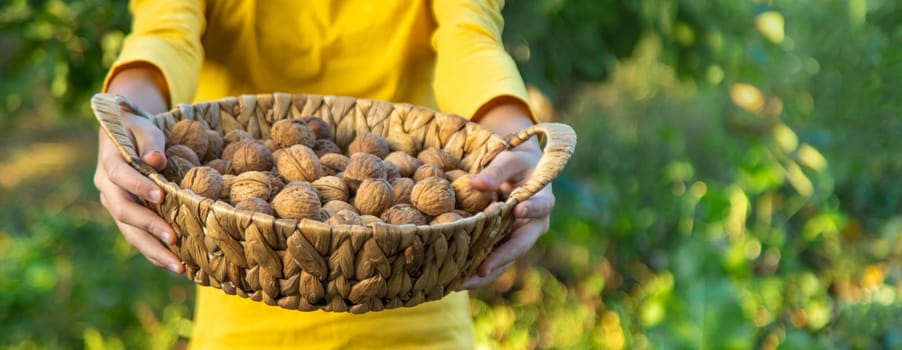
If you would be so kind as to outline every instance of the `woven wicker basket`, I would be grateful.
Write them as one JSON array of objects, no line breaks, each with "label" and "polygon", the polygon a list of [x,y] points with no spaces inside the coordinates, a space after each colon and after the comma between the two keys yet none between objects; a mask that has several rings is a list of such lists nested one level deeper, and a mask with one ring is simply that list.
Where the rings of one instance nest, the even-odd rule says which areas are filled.
[{"label": "woven wicker basket", "polygon": [[[179,106],[171,111],[157,115],[146,114],[121,96],[98,94],[91,100],[95,116],[129,163],[160,186],[167,195],[161,204],[144,203],[169,223],[179,236],[178,244],[168,247],[184,261],[187,277],[198,284],[218,288],[228,293],[288,309],[360,313],[415,305],[440,298],[458,289],[496,245],[509,233],[513,219],[512,209],[548,184],[562,170],[573,151],[576,140],[573,130],[564,124],[542,123],[502,140],[477,124],[457,116],[410,105],[344,97],[275,93],[227,98],[211,102]],[[536,135],[545,136],[544,154],[530,178],[503,202],[496,202],[481,212],[459,221],[435,225],[405,225],[371,224],[367,226],[338,225],[333,227],[314,220],[277,219],[269,215],[235,209],[227,203],[205,198],[183,189],[140,161],[128,132],[119,121],[121,109],[145,116],[168,135],[169,129],[181,119],[198,120],[211,129],[224,133],[239,128],[258,138],[267,137],[272,123],[280,119],[313,115],[319,116],[332,126],[337,144],[344,149],[358,132],[373,132],[386,138],[391,143],[406,138],[421,148],[437,146],[461,158],[463,167],[473,173],[478,172],[499,153]]]}]

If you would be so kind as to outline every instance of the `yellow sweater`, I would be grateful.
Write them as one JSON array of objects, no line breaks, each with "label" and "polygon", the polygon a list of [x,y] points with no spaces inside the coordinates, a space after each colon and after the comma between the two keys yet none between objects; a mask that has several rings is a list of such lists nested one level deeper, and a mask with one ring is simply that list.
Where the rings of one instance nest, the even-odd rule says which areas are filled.
[{"label": "yellow sweater", "polygon": [[[166,78],[172,105],[210,100],[247,93],[290,92],[349,96],[412,103],[470,117],[490,101],[505,95],[525,103],[528,95],[515,65],[501,44],[503,0],[444,0],[422,1],[388,0],[303,1],[261,0],[196,1],[176,0],[134,0],[131,5],[133,28],[107,80],[132,62],[146,62],[157,66]],[[473,347],[472,328],[467,293],[454,293],[441,300],[414,307],[357,315],[337,313],[288,311],[232,296],[212,288],[198,288],[192,349],[364,349],[460,349]]]}]

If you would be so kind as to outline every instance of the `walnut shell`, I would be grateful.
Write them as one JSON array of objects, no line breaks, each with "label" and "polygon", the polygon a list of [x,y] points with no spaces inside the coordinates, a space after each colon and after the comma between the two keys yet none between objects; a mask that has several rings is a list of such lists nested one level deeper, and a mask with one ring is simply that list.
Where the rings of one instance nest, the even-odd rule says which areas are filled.
[{"label": "walnut shell", "polygon": [[435,217],[430,223],[430,225],[435,225],[439,224],[452,222],[463,219],[465,217],[455,212],[447,212]]},{"label": "walnut shell", "polygon": [[262,199],[258,198],[247,198],[242,200],[234,205],[235,208],[241,210],[245,210],[253,212],[263,213],[269,215],[273,215],[274,212],[270,203]]},{"label": "walnut shell", "polygon": [[272,199],[272,206],[279,217],[299,220],[302,219],[320,220],[321,204],[315,189],[310,185],[306,183],[288,185]]},{"label": "walnut shell", "polygon": [[[281,149],[275,142],[273,139],[269,138],[262,140],[263,145],[272,152],[275,153],[276,151]],[[274,157],[275,159],[275,154]]]},{"label": "walnut shell", "polygon": [[450,183],[442,177],[432,176],[415,183],[411,193],[411,201],[412,205],[427,215],[436,216],[454,210],[456,201],[455,193]]},{"label": "walnut shell", "polygon": [[236,176],[231,174],[223,174],[222,176],[223,184],[223,188],[219,199],[228,201],[230,198],[231,187],[234,182]]},{"label": "walnut shell", "polygon": [[272,196],[273,196],[282,190],[286,186],[286,182],[284,180],[279,174],[275,172],[270,171],[268,172],[264,172],[267,176],[269,178],[270,184],[272,188]]},{"label": "walnut shell", "polygon": [[471,182],[474,175],[466,174],[459,177],[451,183],[454,190],[456,199],[457,207],[468,212],[479,212],[486,208],[492,201],[493,197],[491,192],[482,192],[472,187]]},{"label": "walnut shell", "polygon": [[265,173],[257,171],[249,171],[237,175],[232,183],[229,195],[230,203],[235,204],[247,198],[254,198],[269,199],[272,193],[272,188],[268,177]]},{"label": "walnut shell", "polygon": [[250,139],[241,139],[234,142],[230,142],[226,144],[220,156],[221,159],[232,160],[236,151],[241,147],[247,143],[252,142],[256,142],[256,140]]},{"label": "walnut shell", "polygon": [[362,226],[365,224],[363,219],[356,212],[347,209],[343,209],[330,216],[325,222],[326,224],[333,225],[357,225]]},{"label": "walnut shell", "polygon": [[184,119],[172,126],[169,133],[168,141],[170,145],[177,144],[185,145],[192,149],[196,155],[201,156],[206,154],[208,145],[206,134],[206,129],[203,123],[194,120]]},{"label": "walnut shell", "polygon": [[178,156],[172,156],[167,158],[167,162],[166,166],[163,171],[163,176],[168,180],[172,182],[178,183],[194,165],[187,160]]},{"label": "walnut shell", "polygon": [[317,156],[321,157],[326,154],[331,153],[342,154],[341,150],[337,144],[331,140],[325,139],[319,139],[314,142],[313,149]]},{"label": "walnut shell", "polygon": [[223,150],[225,143],[222,135],[218,132],[214,130],[206,130],[207,148],[206,154],[202,156],[202,161],[208,162],[215,159],[219,159]]},{"label": "walnut shell", "polygon": [[431,164],[436,166],[443,170],[447,171],[457,169],[459,165],[459,160],[449,153],[437,147],[428,147],[419,153],[418,158],[423,164]]},{"label": "walnut shell", "polygon": [[411,177],[417,169],[422,165],[421,161],[407,153],[401,151],[397,151],[391,153],[385,157],[384,161],[391,163],[398,169],[400,176],[407,177]]},{"label": "walnut shell", "polygon": [[280,174],[285,178],[291,181],[306,181],[311,182],[319,178],[323,172],[319,160],[311,149],[304,145],[294,145],[284,151],[277,160],[276,166]]},{"label": "walnut shell", "polygon": [[301,118],[308,126],[310,128],[316,139],[325,139],[329,140],[333,139],[334,134],[332,129],[330,125],[324,120],[318,117],[314,116],[306,116]]},{"label": "walnut shell", "polygon": [[335,213],[339,212],[343,210],[349,210],[355,213],[358,213],[357,209],[349,203],[343,201],[333,200],[327,202],[324,206],[323,204],[323,209],[331,213]]},{"label": "walnut shell", "polygon": [[228,174],[232,172],[231,167],[231,161],[222,159],[214,159],[207,162],[206,165],[216,170],[221,174]]},{"label": "walnut shell", "polygon": [[445,177],[444,171],[440,168],[432,164],[424,164],[418,167],[413,176],[413,180],[416,182],[420,182],[424,179],[431,177]]},{"label": "walnut shell", "polygon": [[372,154],[380,158],[383,158],[389,154],[390,150],[388,142],[382,137],[373,133],[364,132],[358,134],[350,144],[348,147],[348,154],[353,156],[354,154],[359,152]]},{"label": "walnut shell", "polygon": [[271,152],[260,142],[245,142],[236,150],[231,159],[233,171],[238,174],[249,171],[268,171],[272,169],[274,165],[274,160]]},{"label": "walnut shell", "polygon": [[397,204],[405,203],[409,204],[411,203],[410,196],[415,182],[411,179],[406,177],[397,177],[399,178],[392,179],[390,183],[391,183],[393,190],[396,205]]},{"label": "walnut shell", "polygon": [[185,189],[189,189],[198,195],[215,200],[219,198],[222,192],[223,186],[223,180],[221,174],[211,167],[195,167],[189,170],[182,179],[181,183],[181,187]]},{"label": "walnut shell", "polygon": [[383,212],[380,218],[384,221],[390,224],[396,224],[398,225],[403,224],[426,225],[428,221],[427,217],[414,207],[408,204],[396,204]]},{"label": "walnut shell", "polygon": [[236,129],[228,132],[224,136],[224,140],[228,143],[233,143],[238,142],[242,140],[250,140],[254,138],[245,130]]},{"label": "walnut shell", "polygon": [[311,129],[303,120],[297,119],[282,119],[272,124],[271,131],[271,135],[274,142],[279,148],[287,148],[299,144],[309,147],[313,146],[316,139]]},{"label": "walnut shell", "polygon": [[324,176],[335,175],[344,171],[350,162],[350,159],[346,156],[341,154],[333,153],[328,153],[321,156],[320,159],[322,170]]},{"label": "walnut shell", "polygon": [[176,144],[167,148],[165,152],[166,157],[170,158],[174,156],[177,156],[189,162],[194,166],[198,166],[200,162],[198,155],[189,147],[185,145]]},{"label": "walnut shell", "polygon": [[453,182],[460,177],[463,176],[470,175],[467,172],[459,169],[455,169],[453,170],[447,171],[445,172],[445,176],[449,181]]},{"label": "walnut shell", "polygon": [[392,205],[394,201],[392,188],[386,180],[382,179],[376,179],[368,178],[361,182],[357,194],[354,199],[354,205],[361,214],[365,214],[378,216]]},{"label": "walnut shell", "polygon": [[374,155],[366,153],[355,153],[350,158],[350,160],[344,172],[344,178],[352,190],[356,191],[362,180],[369,179],[386,179],[385,171],[382,165],[382,160]]},{"label": "walnut shell", "polygon": [[386,174],[386,179],[390,180],[396,178],[398,178],[400,175],[398,168],[392,163],[384,161],[383,160],[382,164]]},{"label": "walnut shell", "polygon": [[324,176],[311,183],[317,190],[322,202],[328,202],[334,200],[347,201],[349,197],[349,188],[343,179],[335,176]]}]

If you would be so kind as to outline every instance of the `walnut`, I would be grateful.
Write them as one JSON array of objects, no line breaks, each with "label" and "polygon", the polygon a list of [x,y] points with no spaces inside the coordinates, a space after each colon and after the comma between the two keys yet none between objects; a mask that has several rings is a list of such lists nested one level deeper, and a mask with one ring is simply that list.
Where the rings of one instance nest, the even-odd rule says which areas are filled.
[{"label": "walnut", "polygon": [[350,161],[348,157],[341,154],[333,153],[328,153],[321,156],[320,159],[323,175],[327,176],[330,175],[335,175],[339,173],[344,171]]},{"label": "walnut", "polygon": [[386,140],[382,137],[373,133],[364,132],[357,135],[348,147],[348,154],[352,155],[359,152],[372,154],[380,158],[383,158],[389,154],[390,150],[389,145]]},{"label": "walnut", "polygon": [[272,193],[272,188],[268,177],[265,173],[257,171],[249,171],[237,175],[232,183],[229,195],[230,203],[235,204],[246,198],[254,198],[269,199]]},{"label": "walnut", "polygon": [[313,149],[317,156],[321,157],[326,154],[331,153],[342,154],[341,150],[337,144],[331,140],[325,139],[319,139],[314,142]]},{"label": "walnut", "polygon": [[185,145],[176,144],[167,148],[165,152],[166,157],[170,158],[174,156],[177,156],[189,162],[194,166],[198,166],[200,162],[198,155],[189,147]]},{"label": "walnut", "polygon": [[455,180],[462,176],[470,175],[467,172],[459,169],[455,169],[446,172],[445,175],[446,178],[453,183]]},{"label": "walnut", "polygon": [[214,130],[206,130],[207,148],[206,154],[202,156],[202,160],[206,162],[216,159],[220,158],[222,152],[225,144],[223,137],[220,133]]},{"label": "walnut", "polygon": [[306,116],[301,118],[307,125],[311,130],[315,136],[316,139],[325,139],[329,140],[333,139],[334,134],[331,126],[322,119],[318,117],[314,116]]},{"label": "walnut", "polygon": [[421,161],[407,153],[401,151],[397,151],[391,153],[385,157],[385,161],[393,164],[398,170],[400,176],[407,177],[411,177],[417,169],[422,165]]},{"label": "walnut", "polygon": [[371,178],[374,179],[386,179],[385,171],[382,165],[382,160],[374,155],[366,153],[355,153],[350,158],[350,160],[344,172],[344,178],[352,190],[356,192],[361,181]]},{"label": "walnut", "polygon": [[219,198],[220,199],[228,201],[230,197],[231,187],[235,180],[236,176],[231,174],[223,174],[222,176],[223,184],[223,188]]},{"label": "walnut", "polygon": [[225,134],[224,139],[227,143],[233,143],[238,142],[242,140],[250,140],[254,138],[245,130],[236,129],[228,132]]},{"label": "walnut", "polygon": [[178,156],[172,156],[167,158],[167,162],[166,166],[163,171],[163,176],[168,180],[172,182],[178,183],[194,165],[187,160]]},{"label": "walnut", "polygon": [[368,225],[376,223],[384,223],[379,217],[372,215],[361,215],[361,218],[364,223],[364,225]]},{"label": "walnut", "polygon": [[244,143],[236,150],[231,159],[232,165],[232,170],[237,174],[249,171],[268,171],[272,169],[274,164],[274,160],[272,154],[261,142],[254,141]]},{"label": "walnut", "polygon": [[207,151],[207,144],[206,129],[203,123],[193,120],[183,119],[178,122],[170,129],[168,141],[170,145],[175,144],[180,144],[185,145],[192,149],[196,155],[201,156],[205,155]]},{"label": "walnut", "polygon": [[195,167],[189,170],[182,179],[181,183],[181,187],[185,189],[189,189],[198,195],[215,200],[219,198],[222,192],[223,182],[221,174],[211,167]]},{"label": "walnut", "polygon": [[398,204],[391,207],[381,214],[380,218],[384,221],[391,224],[403,224],[426,225],[428,221],[426,216],[423,215],[419,210],[408,204]]},{"label": "walnut", "polygon": [[414,183],[412,179],[405,177],[397,177],[399,178],[392,179],[390,183],[391,183],[393,190],[396,205],[397,204],[406,203],[411,204],[410,197]]},{"label": "walnut", "polygon": [[414,185],[411,194],[411,201],[412,205],[427,215],[436,216],[454,210],[456,201],[454,191],[450,183],[442,177],[433,176],[419,181]]},{"label": "walnut", "polygon": [[349,210],[355,213],[358,213],[357,209],[349,203],[343,201],[333,200],[328,202],[322,207],[327,211],[333,213],[339,212],[343,210]]},{"label": "walnut", "polygon": [[226,144],[220,156],[221,159],[232,160],[235,153],[238,149],[247,143],[252,142],[257,142],[252,139],[242,139],[234,142],[230,142]]},{"label": "walnut", "polygon": [[430,225],[435,225],[439,224],[452,222],[463,219],[465,217],[455,212],[446,212],[434,218],[430,223]]},{"label": "walnut", "polygon": [[259,198],[247,198],[235,204],[236,209],[262,213],[273,216],[274,212],[269,202]]},{"label": "walnut", "polygon": [[343,209],[330,216],[325,222],[326,224],[333,225],[355,225],[364,226],[364,220],[356,212],[347,209]]},{"label": "walnut", "polygon": [[417,182],[421,181],[429,177],[444,177],[445,175],[443,170],[436,166],[431,164],[424,164],[418,167],[413,176],[413,180]]},{"label": "walnut", "polygon": [[276,143],[273,139],[269,138],[262,140],[263,145],[272,152],[274,153],[278,150],[281,149]]},{"label": "walnut", "polygon": [[431,164],[436,166],[443,170],[447,171],[457,169],[459,164],[459,160],[449,153],[437,147],[429,147],[419,153],[418,158],[423,164]]},{"label": "walnut", "polygon": [[375,179],[369,178],[362,181],[354,199],[354,205],[361,214],[379,215],[393,204],[394,199],[392,189],[389,183],[383,179]]},{"label": "walnut", "polygon": [[275,172],[270,171],[268,172],[264,172],[267,176],[269,178],[270,184],[272,188],[272,194],[273,196],[282,190],[286,184],[283,178],[279,174]]},{"label": "walnut", "polygon": [[349,188],[343,179],[335,176],[324,176],[311,183],[317,190],[322,202],[328,202],[332,200],[347,201],[349,197]]},{"label": "walnut", "polygon": [[459,177],[451,183],[454,190],[456,199],[457,207],[468,212],[479,212],[486,208],[491,203],[493,198],[491,192],[482,192],[472,187],[471,182],[474,175],[466,174]]},{"label": "walnut", "polygon": [[272,139],[279,148],[287,148],[299,144],[304,145],[308,147],[312,147],[316,138],[310,127],[300,119],[282,119],[272,124],[271,131]]},{"label": "walnut", "polygon": [[321,204],[315,189],[308,183],[300,183],[288,185],[272,199],[272,204],[273,208],[279,217],[299,220],[302,219],[320,220]]},{"label": "walnut", "polygon": [[319,178],[323,172],[319,160],[311,149],[304,145],[294,145],[284,151],[277,160],[276,166],[280,174],[285,178],[291,181],[313,181]]},{"label": "walnut", "polygon": [[207,162],[206,166],[210,167],[216,170],[221,174],[228,174],[232,172],[231,167],[231,161],[222,159],[214,159]]},{"label": "walnut", "polygon": [[400,176],[399,170],[398,169],[393,163],[387,162],[383,160],[382,164],[386,174],[386,179],[390,180],[396,178]]}]

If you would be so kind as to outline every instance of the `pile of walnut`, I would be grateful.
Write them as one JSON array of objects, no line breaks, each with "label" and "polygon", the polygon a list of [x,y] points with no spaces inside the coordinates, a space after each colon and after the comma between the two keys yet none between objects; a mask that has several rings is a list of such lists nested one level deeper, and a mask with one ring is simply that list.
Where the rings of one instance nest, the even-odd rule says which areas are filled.
[{"label": "pile of walnut", "polygon": [[497,194],[480,192],[470,186],[472,175],[458,168],[460,160],[439,148],[429,147],[415,156],[401,151],[391,152],[388,142],[378,135],[370,133],[359,134],[348,146],[345,155],[334,141],[332,130],[322,119],[311,116],[300,119],[286,119],[274,123],[270,131],[271,138],[259,140],[242,130],[231,131],[224,136],[197,121],[183,120],[174,125],[168,135],[166,155],[169,161],[162,175],[201,196],[230,203],[236,208],[273,215],[279,218],[319,220],[329,224],[365,225],[374,222],[423,225],[451,222],[481,211],[497,198]]}]

